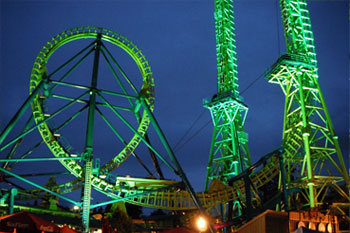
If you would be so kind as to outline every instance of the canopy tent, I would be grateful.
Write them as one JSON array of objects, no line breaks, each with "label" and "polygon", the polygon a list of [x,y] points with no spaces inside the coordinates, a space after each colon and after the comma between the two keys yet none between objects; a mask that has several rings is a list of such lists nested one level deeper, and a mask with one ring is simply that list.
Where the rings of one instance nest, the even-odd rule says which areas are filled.
[{"label": "canopy tent", "polygon": [[293,232],[296,233],[322,233],[319,231],[313,230],[303,227],[299,227],[298,229]]},{"label": "canopy tent", "polygon": [[60,233],[80,233],[77,231],[72,229],[67,226],[63,226],[62,228],[61,226]]},{"label": "canopy tent", "polygon": [[53,223],[47,221],[33,214],[26,211],[16,213],[12,214],[3,216],[0,217],[0,231],[11,232],[13,232],[15,228],[17,232],[18,233],[43,233],[41,232],[50,233],[58,233],[60,232],[60,228]]}]

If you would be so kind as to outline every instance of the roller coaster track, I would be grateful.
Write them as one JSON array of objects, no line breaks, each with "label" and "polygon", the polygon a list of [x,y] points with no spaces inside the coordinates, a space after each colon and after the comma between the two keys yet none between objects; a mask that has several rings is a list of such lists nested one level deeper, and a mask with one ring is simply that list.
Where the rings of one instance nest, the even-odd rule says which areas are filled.
[{"label": "roller coaster track", "polygon": [[[182,183],[177,181],[144,179],[124,178],[118,177],[114,180],[103,179],[94,174],[90,183],[93,188],[105,194],[116,201],[121,200],[136,205],[158,209],[179,210],[188,210],[197,209],[191,194],[182,188]],[[137,47],[124,37],[109,30],[92,27],[82,27],[69,30],[54,37],[41,51],[34,64],[30,84],[30,93],[34,92],[41,82],[45,82],[46,68],[46,63],[55,50],[72,40],[87,38],[95,38],[101,34],[101,39],[121,47],[130,54],[137,64],[142,74],[144,84],[141,91],[152,111],[154,100],[154,86],[152,74],[147,61]],[[245,183],[241,177],[236,179],[231,186],[225,186],[221,189],[202,192],[196,194],[203,208],[208,208],[232,201],[245,202],[246,192]],[[280,174],[280,166],[279,159],[276,154],[272,153],[263,157],[256,163],[246,169],[248,175],[253,189],[253,194],[258,197],[257,190],[265,185]],[[62,158],[68,158],[73,157],[56,137],[54,133],[47,123],[48,117],[42,104],[42,95],[37,94],[32,105],[33,114],[40,133],[55,157]],[[107,174],[120,165],[131,155],[138,144],[142,141],[150,121],[149,116],[144,112],[133,137],[126,145],[124,149],[102,168],[103,174]],[[83,168],[73,159],[59,160],[66,169],[78,179],[73,181],[49,188],[59,194],[65,194],[81,188],[81,184]],[[309,54],[310,58],[308,61],[300,60],[303,56],[294,55],[293,59],[284,56],[271,70],[279,71],[283,64],[291,60],[295,63],[302,64],[304,68],[315,68],[316,60],[313,52],[313,40],[307,39],[307,48],[312,48]],[[298,152],[302,146],[297,131],[293,131],[285,146],[285,156],[293,162],[297,161]],[[331,177],[325,178],[315,175],[313,179],[315,187],[322,189],[327,185],[343,181],[343,177]],[[44,196],[44,191],[40,189],[20,191],[17,199],[36,198]],[[306,180],[302,180],[298,183],[290,182],[288,188],[298,187],[304,189],[309,186]],[[284,87],[286,83],[276,74],[272,72],[270,80],[274,81]],[[286,122],[286,128],[293,126],[292,122]],[[288,118],[298,110],[288,112]],[[337,150],[333,147],[331,153],[327,154],[328,157]],[[319,111],[315,106],[312,113]],[[310,22],[306,21],[302,23],[308,26]],[[326,138],[327,142],[336,140]],[[306,12],[302,7],[302,15]],[[318,126],[317,130],[324,129]],[[259,203],[259,198],[254,199]],[[285,66],[290,68],[289,63]],[[137,92],[135,98],[139,97]],[[87,95],[86,91],[82,96]],[[348,198],[347,194],[342,195]],[[135,111],[138,106],[134,106]],[[76,98],[74,102],[80,99]],[[286,130],[285,134],[290,132]]]},{"label": "roller coaster track", "polygon": [[[136,197],[127,201],[127,202],[138,205],[161,209],[178,210],[188,210],[196,208],[188,192],[184,191],[179,192],[172,190],[167,190],[169,191],[151,193],[147,195]],[[216,206],[219,204],[226,203],[230,201],[239,201],[243,197],[245,197],[245,184],[243,180],[239,179],[230,186],[226,186],[224,189],[211,192],[202,192],[197,194],[203,208],[208,208]],[[279,174],[280,170],[278,165],[279,161],[277,157],[271,157],[265,166],[258,171],[249,176],[251,182],[256,189],[258,189],[270,181]],[[259,162],[246,170],[253,170],[262,162]],[[266,158],[264,158],[259,161],[263,161]]]},{"label": "roller coaster track", "polygon": [[[110,180],[101,178],[97,175],[92,175],[91,182],[91,186],[95,189],[105,194],[115,200],[119,199],[133,204],[153,208],[175,210],[188,210],[197,208],[191,195],[187,190],[181,190],[181,182],[162,180],[142,179],[132,180],[133,178],[125,178],[122,183],[117,180]],[[154,96],[154,87],[152,73],[145,58],[135,45],[124,37],[111,31],[104,29],[92,27],[82,27],[66,31],[56,36],[44,46],[34,64],[31,76],[30,87],[30,94],[32,94],[43,81],[45,94],[45,82],[47,82],[47,76],[46,63],[50,57],[58,48],[67,43],[74,40],[86,38],[96,38],[100,36],[101,40],[110,42],[120,47],[130,54],[140,69],[144,83],[141,89],[142,96],[146,96],[146,101],[150,109],[153,110]],[[45,98],[42,94],[37,94],[32,104],[32,109],[35,121],[38,126],[39,131],[47,145],[55,157],[64,158],[74,157],[55,136],[55,132],[47,122],[52,116],[46,113],[44,104]],[[230,186],[217,190],[199,193],[196,194],[203,208],[210,208],[222,203],[226,203],[230,201],[240,201],[244,203],[246,189],[243,179],[238,179]],[[102,173],[107,174],[125,161],[133,152],[136,147],[143,138],[150,122],[148,114],[144,111],[140,120],[138,129],[134,132],[134,137],[126,145],[124,149],[102,168]],[[257,190],[277,176],[280,171],[278,158],[266,156],[259,160],[264,162],[264,166],[257,172],[248,174],[253,190],[254,195],[258,197]],[[64,194],[72,191],[81,188],[81,183],[83,170],[82,166],[73,159],[59,160],[65,168],[73,175],[77,178],[77,180],[49,188],[61,194]],[[35,190],[22,191],[18,198],[25,198],[29,196],[35,197],[39,197],[44,194],[42,190],[34,189]],[[80,96],[74,99],[70,104],[72,104],[82,99],[83,96],[88,94],[88,90]],[[248,168],[247,171],[253,171],[263,163],[261,162]],[[132,107],[136,111],[140,110],[136,104]],[[139,93],[135,93],[135,99],[139,98]],[[110,105],[108,101],[104,101],[106,105]],[[99,96],[103,101],[103,96]],[[259,202],[259,197],[255,199]]]},{"label": "roller coaster track", "polygon": [[[154,180],[149,180],[149,184],[145,178],[143,185],[135,181],[135,185],[129,188],[121,188],[120,183],[114,185],[110,183],[102,188],[93,183],[94,188],[104,193],[114,199],[121,199],[126,202],[137,205],[151,208],[173,210],[192,210],[197,208],[189,192],[180,188],[182,186],[180,182],[163,180],[157,180],[159,186],[155,187]],[[240,201],[245,202],[240,198],[245,197],[245,184],[241,176],[234,182],[232,186],[227,186],[223,189],[210,192],[204,192],[196,193],[200,201],[203,208],[208,208],[218,206],[216,205],[232,201]],[[259,166],[264,165],[259,171],[250,174],[249,177],[254,188],[256,190],[269,182],[280,173],[279,167],[278,150],[263,157],[256,163],[247,169],[247,171],[255,171]],[[82,188],[77,181],[74,183],[67,183],[49,188],[63,194]],[[39,198],[44,195],[44,191],[40,189],[32,189],[34,190],[21,191],[18,195],[17,199]],[[125,185],[132,182],[133,178],[124,178]]]},{"label": "roller coaster track", "polygon": [[[154,99],[154,86],[152,73],[147,61],[139,49],[131,42],[124,37],[116,33],[109,30],[95,27],[81,27],[68,30],[54,37],[43,47],[34,63],[31,75],[30,88],[30,95],[35,90],[42,81],[45,81],[46,71],[46,63],[50,57],[58,48],[67,43],[77,39],[96,38],[101,34],[101,39],[112,43],[124,49],[134,60],[138,66],[142,75],[144,83],[141,89],[142,94],[145,96],[150,108],[153,109]],[[57,157],[69,157],[71,156],[54,136],[54,133],[46,122],[47,118],[42,105],[42,96],[37,95],[32,104],[32,110],[35,121],[39,126],[38,128],[41,135],[53,154]],[[126,160],[130,156],[141,140],[147,129],[150,122],[148,115],[144,112],[137,131],[133,137],[123,150],[102,168],[103,173],[105,174],[116,168]],[[82,173],[82,168],[75,160],[65,160],[61,162],[71,173],[77,177],[81,177]],[[97,177],[93,177],[93,184],[101,189],[104,189],[109,185]],[[87,91],[69,104],[64,107],[67,107],[76,102],[89,93]],[[106,102],[107,106],[110,103]]]}]

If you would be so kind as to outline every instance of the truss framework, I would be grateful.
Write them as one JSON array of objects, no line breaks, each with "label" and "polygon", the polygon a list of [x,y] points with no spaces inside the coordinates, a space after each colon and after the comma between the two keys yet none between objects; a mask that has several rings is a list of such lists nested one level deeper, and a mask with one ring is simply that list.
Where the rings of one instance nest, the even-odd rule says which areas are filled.
[{"label": "truss framework", "polygon": [[[241,150],[240,145],[246,145],[248,139],[248,135],[244,131],[238,122],[244,122],[246,117],[248,108],[242,103],[234,99],[232,96],[229,95],[214,99],[214,101],[205,104],[203,105],[210,110],[214,125],[214,129],[211,148],[209,162],[207,169],[207,178],[211,180],[216,179],[227,181],[234,176],[236,176],[249,166],[250,162],[247,157],[241,157]],[[244,148],[246,153],[248,151]]]},{"label": "truss framework", "polygon": [[[39,197],[47,193],[54,195],[81,207],[83,232],[89,232],[89,218],[91,206],[91,192],[92,188],[114,199],[110,202],[122,201],[152,192],[170,188],[176,185],[183,187],[181,182],[170,182],[166,180],[147,180],[148,186],[144,186],[144,179],[137,179],[118,182],[118,178],[110,180],[110,172],[121,164],[131,155],[137,157],[134,150],[141,141],[176,174],[180,176],[194,203],[200,209],[200,204],[188,180],[153,115],[154,93],[153,76],[147,61],[139,49],[130,41],[118,34],[106,29],[94,27],[82,27],[69,30],[57,35],[43,47],[34,63],[31,75],[30,86],[30,95],[0,135],[0,152],[10,152],[3,155],[7,158],[2,159],[1,178],[6,174],[39,189],[33,190],[21,191],[19,196],[29,194]],[[47,188],[22,176],[9,171],[13,165],[8,162],[24,162],[51,161],[60,161],[70,174],[76,176],[76,181],[69,181],[63,184]],[[93,158],[93,147],[95,115],[100,116],[125,147],[104,166],[100,167],[100,160]],[[65,142],[60,134],[60,130],[70,123],[85,110],[87,110],[87,123],[84,148],[80,156],[72,151],[72,147]],[[133,58],[141,73],[143,83],[138,91],[119,65],[102,41],[106,41],[121,48]],[[47,72],[47,61],[56,50],[65,44],[72,41],[87,38],[94,41],[77,53],[53,71]],[[65,80],[92,52],[94,54],[91,84],[87,85],[72,83]],[[100,56],[104,58],[118,85],[121,90],[117,92],[103,89],[98,87],[97,82]],[[41,133],[41,141],[18,158],[15,153],[23,138],[36,129]],[[167,162],[149,142],[146,132],[148,124],[152,124],[171,161]],[[100,109],[101,106],[110,111],[131,131],[130,143],[126,142],[121,130],[117,129]],[[30,105],[33,113],[21,133],[10,140],[7,136],[22,117]],[[44,142],[55,158],[26,158],[34,150]],[[81,188],[81,201],[75,201],[63,195],[67,192]],[[75,88],[77,92],[67,91],[62,94],[58,94],[56,86]],[[50,106],[50,111],[47,105],[48,101],[57,98],[63,100],[64,104],[60,105],[55,102]],[[76,106],[80,104],[84,106],[77,111],[70,113],[66,112],[72,105]],[[57,128],[51,120],[57,117],[61,115],[60,124]],[[116,106],[110,100],[110,96],[120,98]],[[131,113],[135,117],[126,119],[126,113]],[[136,118],[137,123],[131,124],[128,120]],[[54,74],[62,72],[58,79]],[[132,190],[137,190],[136,195]]]},{"label": "truss framework", "polygon": [[237,67],[237,62],[234,20],[233,0],[215,0],[215,7],[216,44],[217,56],[218,84],[218,94],[211,100],[204,100],[204,106],[210,110],[214,126],[206,178],[205,190],[208,190],[210,180],[218,179],[226,183],[231,178],[242,172],[251,164],[249,151],[247,146],[248,138],[248,134],[244,132],[243,127],[248,108],[243,102],[239,95]]},{"label": "truss framework", "polygon": [[273,66],[266,72],[265,76],[271,83],[280,85],[285,96],[285,101],[283,135],[283,146],[285,150],[285,165],[287,169],[287,182],[289,188],[300,187],[305,191],[299,196],[304,198],[304,202],[311,207],[315,207],[320,205],[324,199],[327,192],[330,187],[337,191],[341,196],[349,200],[349,196],[343,192],[337,183],[344,181],[349,186],[349,178],[339,145],[337,136],[336,136],[318,82],[317,63],[312,31],[307,5],[305,0],[281,0],[280,2],[287,49],[288,54],[281,56]]}]

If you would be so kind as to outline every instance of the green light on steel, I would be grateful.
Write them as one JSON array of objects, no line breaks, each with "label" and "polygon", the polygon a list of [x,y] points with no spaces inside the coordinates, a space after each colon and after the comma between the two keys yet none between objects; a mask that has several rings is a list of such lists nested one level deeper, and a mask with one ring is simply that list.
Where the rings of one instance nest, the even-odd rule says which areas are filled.
[{"label": "green light on steel", "polygon": [[206,177],[205,190],[209,189],[209,180],[218,179],[226,183],[232,177],[237,175],[244,170],[251,164],[249,152],[247,144],[248,136],[244,131],[244,122],[248,109],[243,103],[242,99],[239,95],[238,82],[236,47],[233,8],[233,0],[215,0],[215,11],[216,43],[217,59],[218,81],[218,94],[211,99],[204,101],[204,106],[210,110],[214,126]]},{"label": "green light on steel", "polygon": [[[83,27],[79,28],[75,28],[64,32],[54,37],[41,51],[33,67],[31,85],[30,90],[33,91],[43,77],[43,70],[37,67],[45,67],[46,63],[54,52],[63,45],[72,41],[85,38],[96,38],[99,33],[101,34],[101,41],[107,41],[115,45],[120,47],[130,55],[134,60],[139,68],[143,78],[144,84],[142,88],[144,93],[146,93],[148,101],[151,105],[151,108],[153,108],[154,97],[153,93],[154,87],[152,75],[151,71],[145,58],[136,46],[124,37],[114,32],[105,29],[93,27]],[[51,131],[45,122],[39,130],[50,149],[56,157],[70,157],[61,144],[57,141],[48,140],[53,136]],[[120,156],[125,157],[127,151],[132,151],[140,140],[139,135],[143,135],[148,126],[149,120],[144,113],[137,129],[138,134],[134,136],[124,149],[119,155]],[[81,166],[73,161],[61,160],[62,164],[73,174],[78,177],[82,176],[82,170]],[[32,108],[35,113],[35,119],[37,123],[41,122],[45,119],[40,102],[36,100],[35,101]],[[98,189],[109,186],[106,182],[94,176],[93,186]],[[52,73],[49,75],[52,75],[64,66],[65,66],[79,56],[74,56]],[[58,81],[49,80],[54,84],[69,84],[61,79]],[[115,167],[101,167],[102,170],[109,171]],[[80,54],[89,50],[89,45],[82,50],[81,49]],[[81,59],[72,67],[76,67],[82,59]],[[119,164],[114,162],[113,162],[113,166]],[[109,185],[113,188],[113,183]],[[128,96],[128,98],[133,98],[132,96]],[[86,53],[84,57],[88,56]],[[88,88],[86,87],[80,86],[83,88]],[[65,73],[64,78],[67,76]],[[100,91],[105,93],[103,90]]]},{"label": "green light on steel", "polygon": [[80,160],[84,157],[48,157],[46,158],[22,158],[4,159],[0,159],[0,162],[26,162],[43,161],[49,161],[66,160]]},{"label": "green light on steel", "polygon": [[[85,185],[82,198],[83,206],[83,218],[84,232],[88,229],[88,220],[91,186],[100,191],[110,191],[109,196],[115,196],[113,189],[115,184],[106,181],[92,174],[93,128],[94,118],[96,106],[101,104],[96,101],[98,92],[120,96],[128,98],[129,100],[134,99],[138,95],[133,96],[127,95],[126,91],[122,94],[97,89],[97,78],[99,54],[102,52],[104,58],[107,62],[111,71],[115,74],[114,70],[108,59],[110,58],[120,71],[121,69],[104,45],[102,41],[106,41],[121,48],[132,57],[138,67],[144,83],[140,90],[146,97],[152,111],[153,108],[154,98],[154,86],[152,73],[147,61],[137,47],[131,42],[124,37],[116,33],[103,28],[89,27],[81,27],[66,31],[52,38],[43,48],[40,52],[33,66],[30,84],[31,102],[34,119],[41,135],[49,148],[56,158],[69,158],[71,157],[59,140],[56,139],[53,134],[55,130],[50,128],[47,123],[53,116],[48,117],[44,114],[42,102],[38,93],[39,88],[38,86],[44,79],[44,93],[47,98],[54,97],[64,99],[71,102],[65,106],[68,107],[74,103],[82,103],[88,107],[84,107],[63,124],[66,125],[86,108],[88,108],[88,117],[83,167],[73,159],[58,159],[66,168],[69,171],[78,178],[84,177]],[[86,38],[90,38],[95,40],[73,56],[47,76],[46,64],[54,52],[63,45],[72,41]],[[135,134],[120,153],[116,155],[115,159],[100,169],[107,173],[119,166],[128,157],[138,144],[145,133],[150,121],[146,113],[143,114],[139,121],[139,127],[136,129]],[[94,51],[94,56],[95,54],[91,87],[69,83],[64,81],[82,62],[87,57]],[[90,94],[90,100],[86,101],[79,97],[74,99],[66,96],[60,96],[51,92],[59,85],[68,86],[87,90],[83,95]],[[65,67],[72,64],[77,58],[78,60],[56,82],[50,79]],[[135,88],[121,70],[123,76],[135,91]],[[122,109],[116,106],[103,104],[103,106],[111,108]],[[131,112],[134,108],[132,104],[131,108],[122,108]],[[55,113],[56,115],[65,109]]]},{"label": "green light on steel", "polygon": [[91,197],[91,179],[93,171],[92,169],[93,163],[93,138],[94,122],[96,103],[96,93],[98,73],[99,61],[101,42],[101,34],[98,34],[95,44],[95,50],[93,67],[91,84],[90,91],[89,103],[88,112],[88,117],[86,133],[85,141],[84,162],[84,167],[83,165],[84,173],[84,179],[82,197],[81,196],[82,202],[82,212],[83,232],[88,232],[89,230],[90,207]]},{"label": "green light on steel", "polygon": [[80,207],[80,203],[70,199],[58,193],[52,191],[44,187],[33,182],[18,175],[6,170],[7,169],[0,168],[0,171],[10,175],[22,181],[47,192],[56,196],[71,203],[75,205],[79,205]]},{"label": "green light on steel", "polygon": [[[320,205],[324,199],[323,188],[328,185],[328,177],[337,181],[344,180],[348,186],[350,181],[343,158],[320,87],[318,83],[317,62],[313,36],[309,14],[305,0],[280,0],[282,17],[287,50],[287,54],[281,56],[273,66],[266,72],[265,77],[272,83],[280,85],[285,96],[285,103],[283,133],[284,161],[286,169],[287,186],[292,187],[297,184],[287,177],[293,177],[301,182],[304,194],[307,198],[302,201],[311,207],[316,207]],[[340,173],[341,177],[333,175],[332,169],[326,168],[328,165],[332,165],[334,169]],[[343,192],[339,192],[336,185],[332,185],[331,188],[343,196]],[[294,170],[299,170],[299,174],[295,174]]]},{"label": "green light on steel", "polygon": [[[47,122],[68,108],[76,102],[78,101],[86,95],[89,93],[87,92],[84,93],[69,103],[65,105],[58,110],[49,117],[44,117],[44,113],[40,119],[36,118],[36,124],[20,134],[20,135],[11,140],[6,144],[1,147],[0,148],[0,152],[4,150],[8,147],[10,146],[18,140],[22,138],[26,135],[33,131],[33,130],[37,128],[40,130],[42,125],[47,127]],[[3,136],[4,134],[4,139],[10,131],[5,130]],[[51,138],[55,138],[51,131],[50,134]],[[28,99],[31,98],[32,94],[34,94],[33,97],[35,94],[37,92],[33,92]],[[18,111],[21,111],[21,109],[25,109],[27,107],[20,107],[22,108]],[[14,118],[12,119],[16,119],[17,115],[17,113]],[[14,124],[9,127],[13,128]],[[30,102],[26,103],[30,105]],[[48,139],[46,140],[50,140],[52,139]],[[23,114],[24,112],[20,113]],[[15,120],[18,121],[18,120],[19,119]]]}]

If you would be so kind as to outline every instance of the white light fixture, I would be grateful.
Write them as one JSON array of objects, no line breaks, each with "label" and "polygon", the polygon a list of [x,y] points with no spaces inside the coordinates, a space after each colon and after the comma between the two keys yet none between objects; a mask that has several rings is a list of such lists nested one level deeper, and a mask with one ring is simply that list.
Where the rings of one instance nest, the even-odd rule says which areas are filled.
[{"label": "white light fixture", "polygon": [[199,217],[197,220],[197,226],[200,232],[203,232],[207,230],[208,226],[207,222],[203,217]]}]

